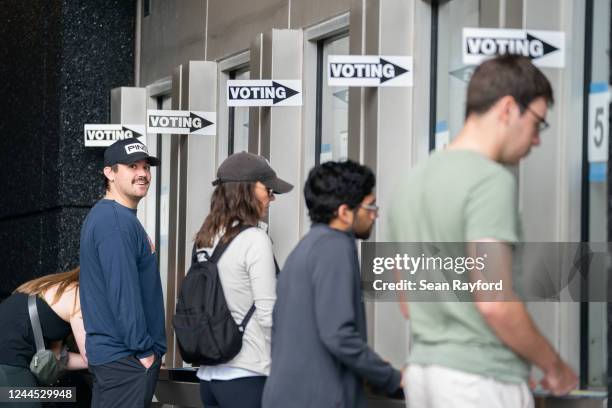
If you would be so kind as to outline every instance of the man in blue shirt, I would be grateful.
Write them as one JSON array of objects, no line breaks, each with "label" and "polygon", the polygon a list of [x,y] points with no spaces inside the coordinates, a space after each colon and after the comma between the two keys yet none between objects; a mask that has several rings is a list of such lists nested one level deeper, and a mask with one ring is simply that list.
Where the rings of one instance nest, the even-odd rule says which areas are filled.
[{"label": "man in blue shirt", "polygon": [[107,148],[104,155],[105,196],[91,209],[82,226],[80,242],[80,298],[86,334],[86,350],[90,370],[94,378],[92,407],[149,407],[158,377],[161,358],[166,351],[164,308],[162,291],[154,245],[137,218],[136,209],[139,202],[147,193],[151,180],[150,166],[159,165],[159,160],[148,154],[146,146],[136,139],[125,139],[116,142]]}]

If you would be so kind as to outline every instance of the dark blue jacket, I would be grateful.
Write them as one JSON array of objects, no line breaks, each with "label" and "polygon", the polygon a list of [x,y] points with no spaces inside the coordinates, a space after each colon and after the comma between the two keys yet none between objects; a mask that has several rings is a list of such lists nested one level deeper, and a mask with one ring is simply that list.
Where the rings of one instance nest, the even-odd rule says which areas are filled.
[{"label": "dark blue jacket", "polygon": [[345,408],[364,407],[366,402],[363,386],[365,380],[375,386],[391,393],[399,388],[401,374],[385,362],[367,345],[365,311],[362,301],[360,277],[356,245],[353,235],[332,229],[322,224],[316,224],[291,253],[278,278],[277,299],[273,314],[271,372],[266,382],[263,398],[263,408],[307,408]]},{"label": "dark blue jacket", "polygon": [[91,209],[82,226],[80,244],[80,299],[86,334],[86,351],[90,365],[101,365],[131,355],[142,358],[155,353],[160,356],[166,352],[164,308],[161,284],[154,246],[136,216],[136,211],[121,205],[112,200],[102,199]]}]

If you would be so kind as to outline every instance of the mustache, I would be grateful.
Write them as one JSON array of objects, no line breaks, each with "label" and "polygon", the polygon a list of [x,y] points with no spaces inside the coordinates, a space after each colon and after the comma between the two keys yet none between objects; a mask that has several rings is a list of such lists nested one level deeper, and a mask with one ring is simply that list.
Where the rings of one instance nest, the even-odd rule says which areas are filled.
[{"label": "mustache", "polygon": [[144,182],[147,184],[149,184],[149,182],[146,177],[139,177],[135,179],[134,178],[133,183]]}]

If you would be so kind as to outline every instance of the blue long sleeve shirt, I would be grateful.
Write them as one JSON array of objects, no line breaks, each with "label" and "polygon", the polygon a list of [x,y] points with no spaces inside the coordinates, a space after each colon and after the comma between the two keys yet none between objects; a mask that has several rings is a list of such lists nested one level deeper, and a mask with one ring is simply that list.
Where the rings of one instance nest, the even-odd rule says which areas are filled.
[{"label": "blue long sleeve shirt", "polygon": [[102,199],[91,210],[85,220],[81,230],[80,247],[80,299],[86,334],[86,351],[90,365],[102,365],[130,355],[142,358],[154,353],[160,356],[166,353],[166,341],[163,296],[154,245],[136,216],[136,210],[123,206],[112,200]]}]

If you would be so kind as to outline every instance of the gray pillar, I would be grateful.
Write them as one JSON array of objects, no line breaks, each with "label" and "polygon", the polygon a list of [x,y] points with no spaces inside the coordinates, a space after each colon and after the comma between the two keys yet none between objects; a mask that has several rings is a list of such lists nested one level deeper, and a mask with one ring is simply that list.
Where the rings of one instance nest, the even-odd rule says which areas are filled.
[{"label": "gray pillar", "polygon": [[[280,177],[293,184],[295,188],[289,193],[278,196],[270,207],[269,221],[270,225],[269,233],[274,243],[275,254],[280,265],[282,264],[299,239],[301,191],[302,187],[300,159],[302,153],[301,128],[302,106],[286,106],[282,107],[268,107],[260,108],[260,154],[268,158],[272,166]],[[274,29],[264,34],[261,54],[262,58],[262,79],[302,79],[302,61],[303,39],[301,30],[280,30]]]},{"label": "gray pillar", "polygon": [[119,124],[144,124],[146,117],[146,88],[132,87],[119,87],[111,90],[111,116],[110,123]]},{"label": "gray pillar", "polygon": [[[168,368],[182,366],[182,360],[177,348],[171,321],[175,310],[175,304],[182,281],[190,264],[190,257],[194,235],[199,229],[207,213],[216,167],[216,137],[197,135],[172,135],[170,156],[174,161],[170,163],[169,224],[167,300],[166,309],[166,329],[168,340],[168,350],[165,363]],[[178,66],[173,72],[172,89],[172,110],[182,110],[215,111],[217,103],[217,64],[213,62],[199,61],[191,61],[187,64]]]},{"label": "gray pillar", "polygon": [[[116,124],[143,125],[143,135],[145,136],[146,107],[147,97],[146,88],[132,87],[119,87],[111,90],[111,116],[110,123]],[[138,217],[142,224],[145,225],[146,213],[148,209],[147,200],[141,200],[138,207]],[[155,188],[147,193],[150,194],[156,194]],[[148,142],[143,136],[142,141],[148,146]],[[149,236],[154,237],[154,233],[148,230]],[[156,209],[150,208],[151,212]]]},{"label": "gray pillar", "polygon": [[[379,241],[385,241],[388,221],[384,218],[385,210],[390,207],[393,190],[400,180],[404,171],[413,166],[418,158],[426,157],[428,152],[428,120],[429,104],[423,101],[429,101],[429,43],[430,21],[431,17],[429,4],[420,0],[376,0],[368,1],[356,0],[352,2],[351,15],[350,46],[351,54],[414,56],[414,83],[420,86],[412,88],[351,88],[349,100],[349,157],[360,161],[373,169],[377,177],[376,193],[382,210],[372,238]],[[366,304],[368,319],[368,336],[375,349],[396,366],[404,365],[408,344],[407,327],[396,303],[379,302]]]},{"label": "gray pillar", "polygon": [[[261,154],[260,149],[261,127],[261,112],[263,108],[259,107],[251,107],[249,110],[249,132],[248,151],[255,154]],[[256,80],[263,79],[262,70],[263,34],[259,33],[252,41],[250,49],[250,79]]]}]

